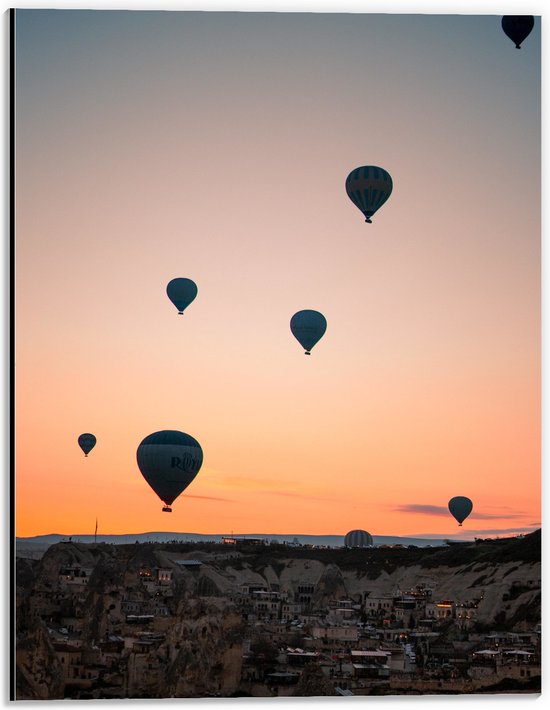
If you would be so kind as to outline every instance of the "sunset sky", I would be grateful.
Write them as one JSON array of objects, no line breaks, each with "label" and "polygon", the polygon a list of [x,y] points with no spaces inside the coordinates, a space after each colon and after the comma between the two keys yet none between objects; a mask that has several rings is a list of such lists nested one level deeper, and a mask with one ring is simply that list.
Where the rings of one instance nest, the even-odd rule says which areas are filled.
[{"label": "sunset sky", "polygon": [[[376,535],[507,535],[540,527],[540,19],[519,52],[501,30],[500,16],[56,11],[21,10],[16,20],[16,535],[93,533],[97,516],[102,534],[145,532],[342,534],[361,527]],[[203,469],[167,515],[136,467],[136,449],[145,435],[173,428],[196,437],[204,451]],[[360,165],[380,165],[393,176],[394,192],[369,225],[344,193],[346,175]],[[308,358],[289,330],[290,317],[299,309],[321,310],[328,322],[327,332]],[[180,276],[194,280],[200,292],[182,317],[166,297],[167,281]],[[447,501],[456,494],[471,497],[475,509],[461,529],[447,511]],[[76,443],[80,433],[93,432],[99,441],[87,459]]]}]

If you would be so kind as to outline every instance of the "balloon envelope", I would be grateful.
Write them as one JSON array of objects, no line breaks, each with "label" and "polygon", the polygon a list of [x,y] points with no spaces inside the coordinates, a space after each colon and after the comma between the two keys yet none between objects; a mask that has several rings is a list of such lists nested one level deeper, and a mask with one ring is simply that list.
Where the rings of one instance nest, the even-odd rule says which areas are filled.
[{"label": "balloon envelope", "polygon": [[312,310],[301,310],[293,315],[290,322],[290,328],[292,333],[308,354],[314,346],[324,334],[327,326],[327,322],[324,316],[319,312]]},{"label": "balloon envelope", "polygon": [[504,32],[515,44],[516,48],[521,48],[521,44],[531,32],[534,26],[534,16],[523,15],[521,16],[503,16],[502,18],[501,25]]},{"label": "balloon envelope", "polygon": [[346,180],[345,184],[347,195],[351,200],[365,216],[367,222],[371,222],[371,218],[376,211],[386,202],[392,192],[393,186],[392,178],[388,172],[382,168],[375,166],[362,166],[351,171]]},{"label": "balloon envelope", "polygon": [[175,278],[168,283],[167,288],[167,294],[169,298],[178,310],[179,314],[182,314],[185,309],[195,298],[198,292],[198,289],[196,285],[192,280],[185,278]]},{"label": "balloon envelope", "polygon": [[96,438],[93,434],[87,433],[83,433],[78,438],[78,443],[86,457],[91,450],[92,450],[96,443]]},{"label": "balloon envelope", "polygon": [[458,496],[451,499],[448,504],[449,511],[458,522],[460,526],[464,520],[469,516],[473,508],[473,503],[468,497]]},{"label": "balloon envelope", "polygon": [[137,464],[144,478],[162,501],[169,505],[181,494],[194,479],[201,467],[203,459],[203,453],[200,444],[191,436],[180,431],[164,430],[151,434],[143,439],[137,450]]},{"label": "balloon envelope", "polygon": [[345,536],[344,541],[344,545],[349,548],[365,548],[374,546],[373,539],[370,533],[364,530],[351,530]]}]

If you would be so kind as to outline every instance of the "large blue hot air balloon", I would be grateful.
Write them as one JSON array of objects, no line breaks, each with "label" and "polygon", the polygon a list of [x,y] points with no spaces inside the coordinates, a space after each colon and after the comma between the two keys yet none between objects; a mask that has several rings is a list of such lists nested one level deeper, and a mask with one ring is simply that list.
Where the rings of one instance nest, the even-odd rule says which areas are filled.
[{"label": "large blue hot air balloon", "polygon": [[293,315],[290,322],[290,328],[292,333],[305,350],[306,355],[311,355],[311,350],[324,334],[327,327],[327,322],[324,316],[320,312],[312,310],[301,310]]},{"label": "large blue hot air balloon", "polygon": [[201,467],[203,459],[203,453],[200,444],[191,436],[183,432],[171,430],[165,430],[153,433],[143,439],[137,450],[137,464],[143,476],[147,482],[164,503],[163,512],[171,512],[170,505],[187,487],[194,479]]},{"label": "large blue hot air balloon", "polygon": [[393,184],[390,174],[382,168],[375,166],[361,166],[351,171],[346,180],[345,186],[347,194],[350,199],[364,215],[366,223],[371,223],[371,218],[374,214],[387,200],[392,192]]},{"label": "large blue hot air balloon", "polygon": [[517,49],[521,49],[521,44],[531,32],[534,26],[534,16],[523,15],[521,16],[503,16],[502,18],[501,25],[504,32],[514,43]]},{"label": "large blue hot air balloon", "polygon": [[461,526],[463,521],[469,516],[473,508],[473,503],[468,497],[458,496],[451,499],[448,504],[449,511]]},{"label": "large blue hot air balloon", "polygon": [[169,298],[179,311],[177,312],[181,315],[185,309],[195,298],[198,292],[196,284],[191,280],[187,278],[175,278],[170,281],[167,286],[167,294]]},{"label": "large blue hot air balloon", "polygon": [[96,444],[96,438],[93,434],[87,433],[82,433],[78,438],[78,443],[80,447],[84,453],[86,457]]}]

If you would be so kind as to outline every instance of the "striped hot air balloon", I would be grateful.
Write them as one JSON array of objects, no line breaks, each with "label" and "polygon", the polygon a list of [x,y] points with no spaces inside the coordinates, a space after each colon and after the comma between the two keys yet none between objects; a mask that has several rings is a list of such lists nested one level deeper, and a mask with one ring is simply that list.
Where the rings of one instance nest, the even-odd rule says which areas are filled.
[{"label": "striped hot air balloon", "polygon": [[351,530],[345,536],[344,541],[344,545],[349,548],[365,548],[374,546],[373,539],[370,533],[364,530]]},{"label": "striped hot air balloon", "polygon": [[393,187],[392,179],[389,173],[382,168],[375,166],[361,166],[351,171],[346,180],[345,186],[348,197],[364,215],[366,223],[371,223],[371,218],[374,214],[387,200],[391,194]]}]

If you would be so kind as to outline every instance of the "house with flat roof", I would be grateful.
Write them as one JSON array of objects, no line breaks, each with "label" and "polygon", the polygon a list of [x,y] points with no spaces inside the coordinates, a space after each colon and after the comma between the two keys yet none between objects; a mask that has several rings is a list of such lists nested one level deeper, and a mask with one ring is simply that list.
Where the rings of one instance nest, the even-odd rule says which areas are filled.
[{"label": "house with flat roof", "polygon": [[352,650],[350,653],[354,678],[389,678],[390,672],[389,663],[391,656],[390,651],[372,650]]}]

